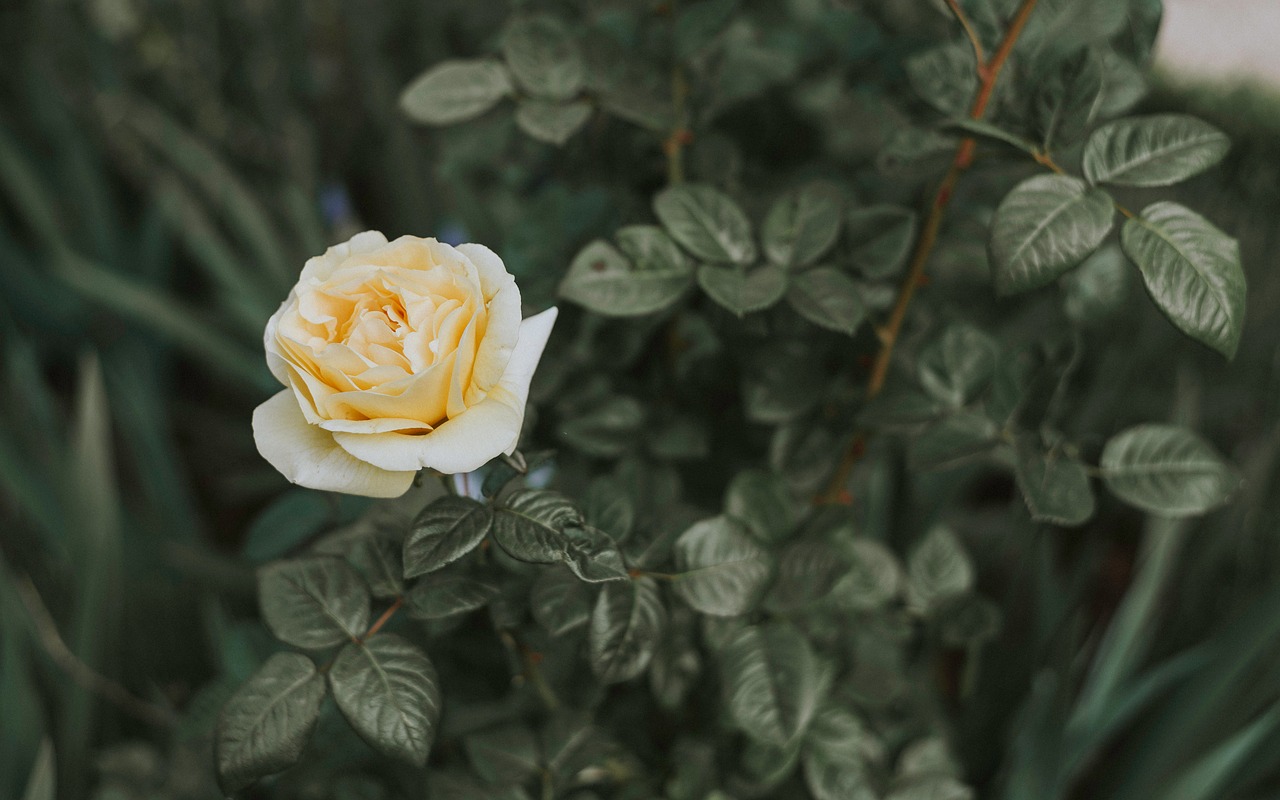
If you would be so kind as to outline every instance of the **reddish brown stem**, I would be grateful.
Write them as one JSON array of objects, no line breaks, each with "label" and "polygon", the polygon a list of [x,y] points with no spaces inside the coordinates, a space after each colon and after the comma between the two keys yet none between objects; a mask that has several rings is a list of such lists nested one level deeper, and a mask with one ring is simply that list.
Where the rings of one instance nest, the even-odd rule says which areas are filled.
[{"label": "reddish brown stem", "polygon": [[404,605],[404,599],[401,595],[392,603],[372,625],[360,639],[361,643],[367,641],[373,636],[381,630],[394,615]]},{"label": "reddish brown stem", "polygon": [[[908,269],[886,323],[878,332],[881,344],[873,362],[866,393],[866,400],[874,399],[883,388],[897,342],[911,302],[917,289],[923,282],[926,267],[936,243],[941,224],[959,178],[972,164],[976,146],[975,139],[965,138],[958,144],[949,168],[935,192],[928,212],[910,259]],[[989,61],[978,60],[979,88],[970,109],[969,118],[980,121],[985,115],[1001,73],[1038,0],[1023,0],[998,48]],[[850,444],[825,491],[817,498],[818,502],[839,502],[842,497],[844,484],[865,447],[865,436],[859,433]],[[968,19],[959,11],[957,16],[965,26]]]}]

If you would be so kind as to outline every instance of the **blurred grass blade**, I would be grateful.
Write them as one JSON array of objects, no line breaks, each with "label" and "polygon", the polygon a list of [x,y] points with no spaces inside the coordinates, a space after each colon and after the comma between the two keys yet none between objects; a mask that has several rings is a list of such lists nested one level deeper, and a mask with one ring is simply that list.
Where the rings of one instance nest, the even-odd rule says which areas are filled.
[{"label": "blurred grass blade", "polygon": [[1171,800],[1212,800],[1226,796],[1224,792],[1237,770],[1253,753],[1260,743],[1280,726],[1280,705],[1275,705],[1268,712],[1209,752],[1181,774],[1166,792],[1162,792],[1157,796]]},{"label": "blurred grass blade", "polygon": [[50,741],[47,737],[42,743],[31,771],[22,800],[55,800],[56,792],[56,784],[54,750]]},{"label": "blurred grass blade", "polygon": [[261,360],[214,329],[197,320],[197,315],[177,302],[147,287],[115,274],[63,248],[56,258],[59,275],[82,294],[139,325],[162,335],[197,359],[239,383],[265,393],[277,388]]}]

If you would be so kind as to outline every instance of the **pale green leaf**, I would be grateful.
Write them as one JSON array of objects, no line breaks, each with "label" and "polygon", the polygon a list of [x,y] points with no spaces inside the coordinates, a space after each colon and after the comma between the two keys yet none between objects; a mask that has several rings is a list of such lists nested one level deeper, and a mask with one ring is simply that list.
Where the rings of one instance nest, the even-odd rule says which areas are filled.
[{"label": "pale green leaf", "polygon": [[672,238],[699,259],[718,264],[749,264],[755,260],[757,252],[749,221],[738,204],[722,192],[707,185],[686,184],[667,188],[655,196],[653,203],[655,213]]},{"label": "pale green leaf", "polygon": [[787,273],[777,266],[766,264],[747,271],[739,268],[729,268],[711,265],[702,265],[697,272],[698,283],[707,294],[720,305],[740,317],[750,313],[766,309],[777,303],[786,294],[788,283]]},{"label": "pale green leaf", "polygon": [[819,327],[849,335],[855,332],[866,316],[866,308],[857,285],[841,271],[827,267],[820,267],[792,277],[786,296],[788,303],[802,316]]},{"label": "pale green leaf", "polygon": [[1204,513],[1225,503],[1241,482],[1238,474],[1208,443],[1187,429],[1167,424],[1146,424],[1127,429],[1109,440],[1103,451],[1100,465],[1104,482],[1111,491],[1126,502],[1159,516],[1180,517]]},{"label": "pale green leaf", "polygon": [[771,576],[772,566],[768,552],[755,543],[737,521],[721,516],[698,522],[683,533],[675,543],[675,558],[677,573],[674,585],[675,593],[698,612],[717,616],[735,616],[751,610],[759,600]]},{"label": "pale green leaf", "polygon": [[454,124],[475,118],[491,108],[512,90],[510,78],[505,68],[498,62],[487,59],[445,61],[429,69],[406,87],[400,97],[400,106],[407,116],[418,122],[440,126]]},{"label": "pale green leaf", "polygon": [[788,623],[772,623],[767,625],[743,628],[728,641],[721,654],[721,663],[728,694],[729,712],[737,726],[752,739],[783,748],[804,734],[830,687],[832,672],[829,666],[819,660],[805,636]]},{"label": "pale green leaf", "polygon": [[564,103],[532,99],[519,101],[516,108],[515,117],[517,125],[532,138],[558,146],[562,145],[586,124],[591,115],[592,110],[591,103],[584,101],[576,101]]},{"label": "pale green leaf", "polygon": [[988,334],[967,323],[951,324],[921,352],[917,365],[917,373],[922,387],[937,399],[954,407],[960,407],[972,400],[989,382],[996,366],[997,344]]},{"label": "pale green leaf", "polygon": [[618,231],[618,239],[624,251],[630,250],[630,258],[604,240],[593,241],[583,248],[574,259],[559,288],[560,295],[597,313],[608,316],[636,316],[654,313],[672,305],[692,285],[693,271],[684,255],[661,229],[653,226],[633,226]]},{"label": "pale green leaf", "polygon": [[1217,164],[1229,150],[1230,143],[1225,134],[1209,124],[1190,116],[1178,114],[1161,114],[1119,120],[1103,126],[1090,136],[1083,153],[1083,169],[1086,178],[1093,184],[1106,183],[1125,186],[1151,187],[1168,185],[1184,180]]},{"label": "pale green leaf", "polygon": [[764,220],[761,233],[763,248],[770,261],[782,267],[797,268],[813,264],[829,250],[839,236],[845,198],[839,188],[829,183],[816,181],[786,193],[774,203]]},{"label": "pale green leaf", "polygon": [[502,50],[508,66],[520,86],[534,95],[560,100],[571,98],[582,88],[585,76],[581,50],[561,22],[553,17],[542,15],[515,17],[508,25],[502,38]]}]

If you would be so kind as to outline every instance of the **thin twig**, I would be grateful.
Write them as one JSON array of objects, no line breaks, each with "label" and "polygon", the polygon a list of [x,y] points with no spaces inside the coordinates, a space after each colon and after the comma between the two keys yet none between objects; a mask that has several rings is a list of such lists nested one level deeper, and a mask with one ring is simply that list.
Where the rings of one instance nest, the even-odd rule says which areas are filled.
[{"label": "thin twig", "polygon": [[971,21],[957,0],[946,0],[948,6],[963,29],[972,46],[977,64],[980,69],[985,68],[986,58],[981,41]]},{"label": "thin twig", "polygon": [[30,617],[42,645],[55,664],[84,689],[106,700],[137,719],[157,727],[170,728],[176,723],[176,715],[167,708],[137,696],[121,684],[97,672],[74,653],[65,643],[52,616],[34,584],[28,576],[22,575],[14,583],[18,594]]},{"label": "thin twig", "polygon": [[366,642],[373,636],[381,630],[404,604],[404,596],[397,596],[393,602],[373,624],[359,640],[361,643]]},{"label": "thin twig", "polygon": [[[878,330],[881,344],[873,362],[866,393],[866,401],[874,399],[883,388],[906,314],[917,288],[924,282],[925,270],[936,243],[941,224],[959,178],[972,164],[977,142],[972,138],[965,138],[958,144],[950,165],[933,197],[929,211],[912,254],[906,276],[901,285],[887,323]],[[970,109],[969,118],[980,121],[985,115],[999,77],[1038,0],[1023,0],[1002,41],[989,62],[980,61],[978,67],[979,89]],[[852,440],[825,491],[817,497],[818,502],[835,502],[841,499],[844,485],[850,472],[865,448],[865,436],[858,434]]]}]

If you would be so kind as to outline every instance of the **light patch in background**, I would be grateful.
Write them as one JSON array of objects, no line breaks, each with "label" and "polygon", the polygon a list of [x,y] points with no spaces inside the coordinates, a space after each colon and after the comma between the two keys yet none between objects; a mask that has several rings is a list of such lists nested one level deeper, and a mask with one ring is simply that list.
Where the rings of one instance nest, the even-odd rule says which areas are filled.
[{"label": "light patch in background", "polygon": [[1280,87],[1280,0],[1165,0],[1165,10],[1157,47],[1157,63],[1168,74],[1179,79],[1237,81],[1252,80]]}]

